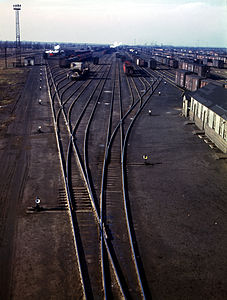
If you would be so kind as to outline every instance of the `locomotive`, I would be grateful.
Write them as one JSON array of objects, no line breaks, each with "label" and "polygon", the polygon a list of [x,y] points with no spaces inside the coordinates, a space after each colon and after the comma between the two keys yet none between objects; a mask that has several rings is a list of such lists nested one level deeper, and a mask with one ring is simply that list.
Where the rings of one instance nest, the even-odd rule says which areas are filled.
[{"label": "locomotive", "polygon": [[134,69],[131,63],[132,62],[126,61],[123,63],[123,69],[124,73],[128,76],[133,75],[134,71]]},{"label": "locomotive", "polygon": [[74,62],[78,62],[87,61],[92,59],[92,51],[88,50],[77,50],[79,51],[75,51],[69,56],[60,57],[59,60],[59,65],[60,67],[64,67],[66,68],[70,67],[71,63]]},{"label": "locomotive", "polygon": [[87,63],[81,62],[72,62],[70,66],[70,71],[67,75],[67,78],[73,80],[79,80],[85,78],[89,73],[89,65]]}]

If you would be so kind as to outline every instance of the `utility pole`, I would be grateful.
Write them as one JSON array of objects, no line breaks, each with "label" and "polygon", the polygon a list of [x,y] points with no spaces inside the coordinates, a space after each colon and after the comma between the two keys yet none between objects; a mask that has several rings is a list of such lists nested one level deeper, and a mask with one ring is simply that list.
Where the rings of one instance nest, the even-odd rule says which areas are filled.
[{"label": "utility pole", "polygon": [[16,67],[17,67],[21,66],[21,50],[20,35],[20,31],[19,16],[19,12],[21,9],[21,5],[19,4],[15,4],[17,5],[13,5],[13,10],[15,10],[16,26]]},{"label": "utility pole", "polygon": [[5,67],[7,70],[7,41],[5,44]]}]

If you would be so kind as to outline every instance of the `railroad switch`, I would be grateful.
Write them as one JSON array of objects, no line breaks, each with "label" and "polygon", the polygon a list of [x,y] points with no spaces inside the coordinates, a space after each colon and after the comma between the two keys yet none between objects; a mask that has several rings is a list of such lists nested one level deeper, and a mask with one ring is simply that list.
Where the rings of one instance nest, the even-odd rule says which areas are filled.
[{"label": "railroad switch", "polygon": [[148,158],[148,157],[145,153],[143,156],[144,163],[147,164],[148,164],[148,160],[147,162]]},{"label": "railroad switch", "polygon": [[34,210],[36,211],[40,211],[44,209],[40,206],[41,201],[39,197],[37,196],[35,200],[35,205]]}]

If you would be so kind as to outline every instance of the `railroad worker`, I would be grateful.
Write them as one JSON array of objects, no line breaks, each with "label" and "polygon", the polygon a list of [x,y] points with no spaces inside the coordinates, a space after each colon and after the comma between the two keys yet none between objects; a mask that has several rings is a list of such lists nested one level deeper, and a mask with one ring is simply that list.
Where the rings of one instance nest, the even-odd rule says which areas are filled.
[{"label": "railroad worker", "polygon": [[147,162],[148,156],[145,154],[143,155],[144,163],[147,164]]}]

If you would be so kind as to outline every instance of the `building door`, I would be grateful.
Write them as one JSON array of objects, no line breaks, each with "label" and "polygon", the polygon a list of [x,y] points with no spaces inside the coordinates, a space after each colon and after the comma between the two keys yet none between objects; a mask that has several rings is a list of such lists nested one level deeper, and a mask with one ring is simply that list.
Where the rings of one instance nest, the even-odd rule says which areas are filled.
[{"label": "building door", "polygon": [[204,130],[205,126],[206,116],[206,111],[203,112],[202,126],[202,130]]},{"label": "building door", "polygon": [[193,122],[195,120],[196,108],[196,104],[194,104],[193,115]]}]

